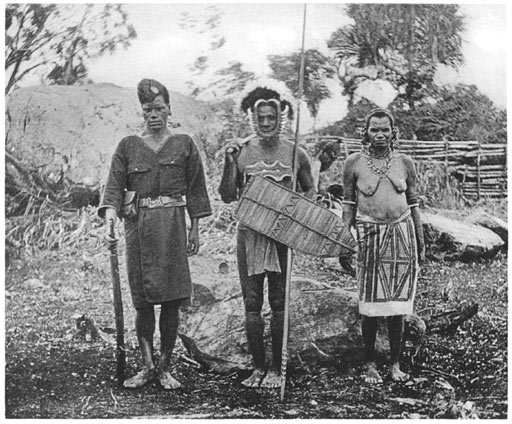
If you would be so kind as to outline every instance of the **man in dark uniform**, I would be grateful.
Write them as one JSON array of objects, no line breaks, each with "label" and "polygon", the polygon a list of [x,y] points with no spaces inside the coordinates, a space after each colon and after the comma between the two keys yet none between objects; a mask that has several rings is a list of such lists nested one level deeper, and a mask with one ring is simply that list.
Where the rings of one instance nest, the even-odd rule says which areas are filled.
[{"label": "man in dark uniform", "polygon": [[[211,214],[200,153],[189,135],[171,133],[167,126],[167,120],[171,113],[168,90],[156,80],[144,79],[138,84],[138,93],[146,128],[140,136],[130,136],[121,140],[114,153],[102,200],[98,212],[107,221],[107,233],[110,221],[116,219],[123,205],[124,191],[137,192],[138,214],[124,219],[128,276],[133,304],[136,310],[136,331],[141,351],[143,366],[140,372],[123,383],[126,388],[138,388],[157,377],[164,389],[175,389],[182,385],[171,375],[169,363],[175,345],[179,323],[179,306],[190,302],[191,290],[191,281],[187,255],[197,254],[199,247],[198,219]],[[156,328],[154,305],[160,305],[160,359],[157,368],[153,359],[153,335]],[[191,223],[187,239],[185,215],[187,210]]]},{"label": "man in dark uniform", "polygon": [[[237,261],[245,308],[246,328],[249,349],[252,355],[255,368],[251,376],[241,383],[249,387],[279,387],[284,314],[287,250],[285,246],[239,223],[237,231]],[[248,179],[253,175],[260,175],[273,180],[291,189],[294,143],[285,139],[281,133],[288,119],[292,118],[292,109],[290,103],[282,98],[277,91],[264,87],[258,87],[248,93],[241,103],[241,108],[247,115],[255,134],[241,143],[231,143],[226,149],[224,169],[219,191],[224,202],[229,203],[238,199],[240,193]],[[271,326],[272,350],[272,362],[267,373],[265,368],[264,323],[261,315],[265,275],[268,280],[268,299],[272,311]],[[309,194],[314,193],[314,185],[307,154],[301,148],[298,153],[297,180],[301,189]]]}]

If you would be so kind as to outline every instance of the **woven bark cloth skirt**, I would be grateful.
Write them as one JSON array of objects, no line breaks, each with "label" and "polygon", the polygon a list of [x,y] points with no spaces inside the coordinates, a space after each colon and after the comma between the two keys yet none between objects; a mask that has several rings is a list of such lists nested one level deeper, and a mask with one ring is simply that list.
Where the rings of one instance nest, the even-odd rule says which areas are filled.
[{"label": "woven bark cloth skirt", "polygon": [[416,237],[412,218],[408,209],[402,216],[391,222],[380,222],[370,217],[358,214],[356,220],[358,243],[357,266],[356,270],[359,287],[359,311],[362,315],[371,316],[387,316],[413,314],[413,304],[417,286],[418,266]]}]

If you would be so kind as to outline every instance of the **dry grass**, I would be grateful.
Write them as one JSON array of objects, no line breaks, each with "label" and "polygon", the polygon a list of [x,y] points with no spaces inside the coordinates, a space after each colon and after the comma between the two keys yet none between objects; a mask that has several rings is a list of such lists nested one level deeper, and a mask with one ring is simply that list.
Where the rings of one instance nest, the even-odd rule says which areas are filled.
[{"label": "dry grass", "polygon": [[457,209],[466,206],[468,201],[462,196],[458,186],[458,181],[449,174],[450,169],[448,175],[443,164],[436,162],[416,161],[417,183],[417,189],[424,205],[440,207],[446,209]]},{"label": "dry grass", "polygon": [[[8,261],[23,254],[33,255],[37,252],[58,250],[76,252],[94,252],[103,248],[104,220],[98,217],[96,207],[89,206],[74,212],[57,211],[53,209],[42,207],[39,213],[28,215],[7,218],[5,223],[6,235],[6,246]],[[215,235],[220,232],[232,235],[235,231],[236,225],[235,215],[236,203],[228,204],[215,200],[212,203],[213,214],[200,220],[200,232],[207,237]],[[123,222],[118,220],[116,224],[116,234],[124,234]],[[119,249],[124,249],[124,239],[121,235]]]},{"label": "dry grass", "polygon": [[36,250],[51,250],[67,248],[84,249],[88,250],[98,248],[101,244],[100,228],[104,222],[97,216],[95,207],[87,207],[74,212],[55,211],[42,207],[38,214],[6,218],[6,236],[7,244],[16,249],[21,249],[30,253]]}]

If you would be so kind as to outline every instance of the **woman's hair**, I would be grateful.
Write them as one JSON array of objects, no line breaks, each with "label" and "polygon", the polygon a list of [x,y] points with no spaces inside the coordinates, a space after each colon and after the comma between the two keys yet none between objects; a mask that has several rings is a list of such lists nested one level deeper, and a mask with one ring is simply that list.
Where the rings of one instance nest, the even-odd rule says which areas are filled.
[{"label": "woman's hair", "polygon": [[367,131],[369,127],[369,125],[371,118],[375,117],[376,118],[383,118],[385,117],[389,119],[392,128],[396,127],[395,126],[395,121],[393,115],[388,111],[384,109],[380,108],[377,108],[372,110],[366,115],[365,122],[365,131]]},{"label": "woman's hair", "polygon": [[362,141],[363,145],[367,145],[370,141],[368,135],[368,130],[371,118],[388,118],[392,129],[392,133],[391,144],[390,146],[392,150],[397,146],[398,133],[398,129],[395,125],[395,121],[393,115],[387,110],[381,108],[377,108],[372,110],[366,115],[365,122],[365,129],[361,132],[362,137]]}]

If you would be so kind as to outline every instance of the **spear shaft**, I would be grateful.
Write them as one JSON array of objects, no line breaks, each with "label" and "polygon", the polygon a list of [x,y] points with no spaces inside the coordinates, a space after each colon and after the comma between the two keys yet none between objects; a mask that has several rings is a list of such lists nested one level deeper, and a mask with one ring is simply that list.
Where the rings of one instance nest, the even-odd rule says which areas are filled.
[{"label": "spear shaft", "polygon": [[[286,372],[288,360],[289,317],[290,299],[291,276],[293,260],[293,250],[288,248],[286,272],[285,299],[284,321],[283,328],[283,339],[281,359],[281,372],[280,401],[284,402],[286,383]],[[300,61],[299,74],[299,78],[296,125],[293,154],[292,169],[292,190],[295,191],[297,187],[298,157],[299,131],[300,129],[300,108],[303,92],[304,73],[305,63],[305,54],[304,50],[305,42],[306,16],[307,4],[304,4],[303,19],[302,40]]]}]

